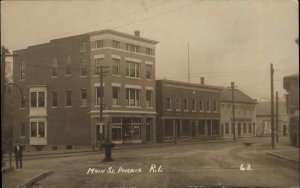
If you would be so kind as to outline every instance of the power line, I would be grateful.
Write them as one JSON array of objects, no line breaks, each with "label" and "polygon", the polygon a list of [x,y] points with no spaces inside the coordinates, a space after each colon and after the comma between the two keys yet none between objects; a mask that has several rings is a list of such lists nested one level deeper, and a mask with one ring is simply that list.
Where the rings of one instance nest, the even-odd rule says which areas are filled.
[{"label": "power line", "polygon": [[[63,33],[43,38],[41,38],[27,43],[31,43],[53,38],[66,35],[67,34],[73,33],[73,32],[88,28],[90,28],[98,25],[107,23],[112,22],[116,20],[124,18],[138,13],[146,11],[144,9],[140,9],[140,10],[125,14],[114,18],[105,20],[101,22],[95,23],[96,24],[86,26],[76,29]],[[167,4],[174,1],[165,1],[165,2],[154,5],[149,7],[148,10],[160,6],[164,4]],[[16,49],[22,48],[21,45]]]}]

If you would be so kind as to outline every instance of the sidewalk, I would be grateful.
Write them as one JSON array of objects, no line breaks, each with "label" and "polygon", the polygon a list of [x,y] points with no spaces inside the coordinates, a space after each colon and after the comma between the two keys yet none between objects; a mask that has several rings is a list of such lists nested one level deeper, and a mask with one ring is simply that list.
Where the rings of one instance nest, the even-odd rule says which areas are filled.
[{"label": "sidewalk", "polygon": [[299,163],[299,148],[292,146],[288,144],[288,140],[282,140],[282,141],[276,144],[275,145],[275,149],[269,149],[266,153],[269,155],[283,159],[290,161],[297,162]]},{"label": "sidewalk", "polygon": [[[28,157],[37,156],[50,155],[65,154],[78,153],[95,152],[99,152],[99,148],[94,149],[86,147],[88,148],[76,149],[54,150],[34,151],[28,152],[24,151],[23,154],[23,159],[25,159]],[[135,149],[149,148],[154,147],[175,146],[174,140],[169,142],[162,143],[148,144],[119,144],[114,147],[113,150]],[[177,145],[201,144],[209,143],[224,142],[230,142],[234,140],[230,139],[225,139],[223,140],[195,140],[187,141],[189,140],[183,141],[177,141]],[[253,141],[261,139],[262,138],[240,138],[239,140],[240,142],[247,141]],[[9,154],[5,153],[3,157],[4,157],[5,162],[9,160]],[[12,160],[14,160],[14,154],[12,154]]]},{"label": "sidewalk", "polygon": [[18,188],[20,187],[25,188],[30,187],[37,182],[49,175],[53,174],[54,172],[50,170],[42,170],[24,169],[16,169],[14,170],[6,173],[2,173],[2,187],[9,188]]}]

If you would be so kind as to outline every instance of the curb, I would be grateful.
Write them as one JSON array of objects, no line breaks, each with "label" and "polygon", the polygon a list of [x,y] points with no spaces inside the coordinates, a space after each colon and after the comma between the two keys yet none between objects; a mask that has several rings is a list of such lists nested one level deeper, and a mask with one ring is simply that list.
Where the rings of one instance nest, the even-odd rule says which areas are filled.
[{"label": "curb", "polygon": [[272,153],[270,152],[266,152],[268,156],[269,155],[274,156],[280,158],[290,161],[294,162],[299,163],[299,160],[291,159],[287,157],[277,154]]},{"label": "curb", "polygon": [[54,174],[54,171],[50,170],[52,171],[47,171],[35,177],[28,182],[18,187],[21,188],[29,188],[35,184],[36,183],[40,181],[50,175]]},{"label": "curb", "polygon": [[9,166],[11,167],[3,167],[2,169],[2,173],[7,173],[13,171],[14,171],[14,166]]}]

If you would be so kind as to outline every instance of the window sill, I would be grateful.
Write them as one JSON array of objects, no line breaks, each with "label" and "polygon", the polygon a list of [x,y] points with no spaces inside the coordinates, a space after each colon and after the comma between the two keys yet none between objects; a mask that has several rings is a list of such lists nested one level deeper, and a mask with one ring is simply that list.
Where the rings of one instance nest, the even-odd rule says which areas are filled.
[{"label": "window sill", "polygon": [[113,77],[121,77],[121,76],[116,74],[112,74]]},{"label": "window sill", "polygon": [[173,110],[171,109],[166,109],[166,111],[170,111],[169,112]]},{"label": "window sill", "polygon": [[146,109],[153,109],[153,107],[146,107]]},{"label": "window sill", "polygon": [[25,108],[18,108],[21,110],[25,110]]},{"label": "window sill", "polygon": [[125,78],[136,80],[141,80],[141,78],[139,77],[130,77],[126,76]]},{"label": "window sill", "polygon": [[22,139],[26,138],[26,136],[20,136],[21,140]]},{"label": "window sill", "polygon": [[80,78],[86,78],[88,76],[86,75],[84,76],[80,76]]},{"label": "window sill", "polygon": [[135,108],[140,109],[142,107],[140,106],[126,106],[126,108]]},{"label": "window sill", "polygon": [[63,108],[72,108],[72,106],[66,106]]},{"label": "window sill", "polygon": [[121,107],[121,105],[112,105],[112,107]]},{"label": "window sill", "polygon": [[146,78],[147,81],[153,81],[153,79],[150,79]]},{"label": "window sill", "polygon": [[192,112],[196,112],[196,110],[192,110]]},{"label": "window sill", "polygon": [[87,105],[82,105],[79,107],[87,107]]},{"label": "window sill", "polygon": [[71,77],[73,75],[65,75],[65,77]]},{"label": "window sill", "polygon": [[78,52],[87,52],[87,50],[81,50]]},{"label": "window sill", "polygon": [[184,112],[190,112],[188,110],[184,110]]},{"label": "window sill", "polygon": [[58,76],[51,76],[51,78],[58,78]]},{"label": "window sill", "polygon": [[55,108],[53,109],[57,108],[57,106],[53,106],[50,108]]},{"label": "window sill", "polygon": [[182,111],[179,109],[174,110],[177,112],[178,112]]}]

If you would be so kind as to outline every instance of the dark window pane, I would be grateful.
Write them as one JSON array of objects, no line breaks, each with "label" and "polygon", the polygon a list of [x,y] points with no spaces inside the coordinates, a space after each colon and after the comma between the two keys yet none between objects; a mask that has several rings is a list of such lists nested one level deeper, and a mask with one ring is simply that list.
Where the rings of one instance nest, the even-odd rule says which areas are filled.
[{"label": "dark window pane", "polygon": [[31,92],[31,107],[37,107],[37,92]]},{"label": "dark window pane", "polygon": [[37,122],[31,122],[31,137],[37,137]]}]

